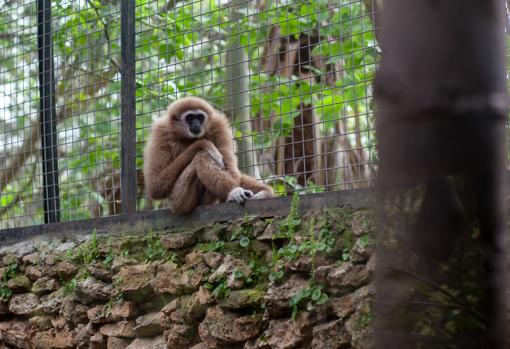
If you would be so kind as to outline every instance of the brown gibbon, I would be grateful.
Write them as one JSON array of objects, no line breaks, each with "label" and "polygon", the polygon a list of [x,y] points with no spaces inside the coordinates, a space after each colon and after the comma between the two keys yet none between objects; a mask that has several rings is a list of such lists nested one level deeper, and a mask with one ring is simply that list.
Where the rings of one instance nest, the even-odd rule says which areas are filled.
[{"label": "brown gibbon", "polygon": [[177,213],[188,213],[198,205],[229,201],[242,202],[251,199],[260,199],[274,197],[273,191],[271,187],[239,172],[231,127],[225,115],[215,109],[206,101],[197,97],[185,97],[170,104],[165,115],[159,118],[153,123],[150,136],[144,150],[144,174],[147,193],[153,199],[169,198],[171,211]]}]

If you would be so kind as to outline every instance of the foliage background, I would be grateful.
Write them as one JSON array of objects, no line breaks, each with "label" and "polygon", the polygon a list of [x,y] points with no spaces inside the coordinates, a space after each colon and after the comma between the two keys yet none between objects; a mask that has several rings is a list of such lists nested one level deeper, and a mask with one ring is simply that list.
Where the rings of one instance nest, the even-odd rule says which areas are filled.
[{"label": "foliage background", "polygon": [[[142,151],[151,123],[172,101],[187,95],[200,95],[228,114],[233,124],[243,170],[272,184],[281,196],[293,191],[310,192],[355,188],[369,185],[374,176],[372,81],[378,57],[375,23],[377,14],[375,2],[352,0],[275,1],[240,2],[221,0],[136,0],[136,58],[137,168],[142,169]],[[62,220],[86,219],[120,212],[120,28],[120,0],[54,0],[52,4],[52,19],[58,124],[60,194]],[[0,228],[42,223],[42,177],[40,163],[36,1],[9,0],[0,5],[0,221]],[[143,192],[143,176],[139,173],[139,210],[165,205],[148,201]]]}]

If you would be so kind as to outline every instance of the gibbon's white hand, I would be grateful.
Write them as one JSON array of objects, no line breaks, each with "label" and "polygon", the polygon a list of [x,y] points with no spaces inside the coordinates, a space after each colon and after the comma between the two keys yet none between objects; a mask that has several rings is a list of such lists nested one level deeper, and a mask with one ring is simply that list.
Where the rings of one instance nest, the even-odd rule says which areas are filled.
[{"label": "gibbon's white hand", "polygon": [[249,200],[252,196],[253,198],[253,192],[249,190],[247,190],[241,187],[236,187],[229,193],[227,198],[227,202],[236,202],[240,203]]}]

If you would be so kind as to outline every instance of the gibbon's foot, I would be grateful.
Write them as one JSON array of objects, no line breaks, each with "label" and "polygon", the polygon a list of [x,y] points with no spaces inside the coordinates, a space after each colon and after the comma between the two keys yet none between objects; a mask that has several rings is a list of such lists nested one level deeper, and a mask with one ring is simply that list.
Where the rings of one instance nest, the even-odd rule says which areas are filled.
[{"label": "gibbon's foot", "polygon": [[269,198],[273,198],[274,196],[273,194],[265,190],[262,190],[251,197],[251,200],[265,199]]},{"label": "gibbon's foot", "polygon": [[227,198],[227,202],[236,202],[240,203],[249,200],[252,196],[253,198],[253,192],[252,192],[241,187],[236,187],[229,193]]}]

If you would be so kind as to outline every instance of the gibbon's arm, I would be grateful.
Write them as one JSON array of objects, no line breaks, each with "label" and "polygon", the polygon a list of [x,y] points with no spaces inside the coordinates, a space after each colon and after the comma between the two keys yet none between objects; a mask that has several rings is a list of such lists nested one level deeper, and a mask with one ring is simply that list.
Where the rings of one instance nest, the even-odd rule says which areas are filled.
[{"label": "gibbon's arm", "polygon": [[[222,154],[226,170],[230,176],[222,176],[234,180],[223,179],[220,187],[223,188],[223,193],[228,193],[225,201],[234,201],[241,202],[250,199],[260,199],[274,197],[273,189],[269,186],[249,176],[240,173],[237,162],[237,158],[235,154],[234,143],[232,136],[232,130],[228,122],[221,113],[219,118],[215,120],[215,130],[214,135],[216,136],[214,143]],[[219,197],[225,200],[225,195]]]},{"label": "gibbon's arm", "polygon": [[[146,156],[146,160],[151,156],[146,169],[146,185],[149,196],[155,199],[162,199],[169,196],[179,176],[190,163],[198,152],[204,150],[208,152],[216,162],[221,161],[221,155],[213,144],[209,141],[204,139],[200,139],[190,145],[174,159],[171,159],[168,150],[162,149],[148,149]],[[213,156],[210,154],[216,154]]]},{"label": "gibbon's arm", "polygon": [[212,122],[210,133],[214,136],[211,140],[222,155],[225,169],[235,182],[240,183],[241,178],[241,174],[238,168],[238,163],[234,147],[234,141],[232,138],[232,129],[225,116],[220,113]]},{"label": "gibbon's arm", "polygon": [[224,147],[218,147],[219,152],[222,154],[225,168],[225,171],[232,176],[232,178],[236,181],[240,181],[241,177],[241,174],[238,168],[237,158],[233,151],[233,149],[231,145],[230,146]]}]

